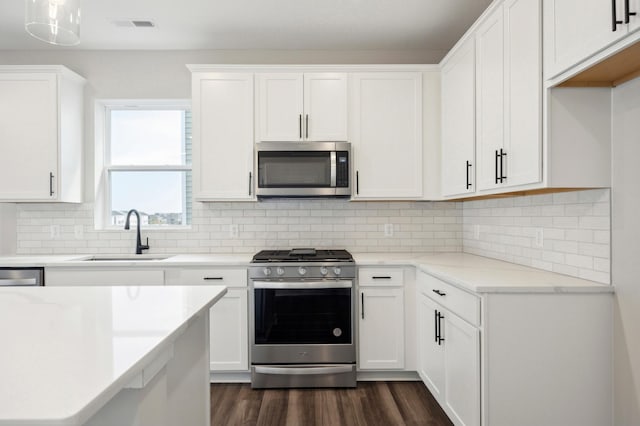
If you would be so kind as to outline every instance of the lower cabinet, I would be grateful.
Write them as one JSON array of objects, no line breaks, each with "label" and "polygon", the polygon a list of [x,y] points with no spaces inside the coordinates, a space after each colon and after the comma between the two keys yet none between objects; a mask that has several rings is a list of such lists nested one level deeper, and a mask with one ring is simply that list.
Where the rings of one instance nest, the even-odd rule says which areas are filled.
[{"label": "lower cabinet", "polygon": [[223,285],[227,287],[227,292],[220,301],[213,306],[210,311],[210,372],[249,371],[248,348],[248,301],[247,272],[246,268],[190,268],[180,271],[180,285]]},{"label": "lower cabinet", "polygon": [[[417,314],[418,320],[418,374],[455,423],[462,425],[480,425],[480,360],[479,329],[460,318],[453,312],[431,298],[430,292],[441,298],[426,282],[430,277],[422,272],[417,272],[418,300]],[[437,289],[442,294],[447,294]]]},{"label": "lower cabinet", "polygon": [[48,267],[45,271],[45,286],[134,286],[157,285],[165,285],[165,279],[164,270],[160,269],[149,269],[134,267],[127,268],[119,267],[109,267],[105,268],[95,267],[90,267],[54,268]]},{"label": "lower cabinet", "polygon": [[369,268],[360,268],[359,272],[358,313],[358,340],[358,369],[363,370],[382,370],[405,369],[404,311],[403,269]]}]

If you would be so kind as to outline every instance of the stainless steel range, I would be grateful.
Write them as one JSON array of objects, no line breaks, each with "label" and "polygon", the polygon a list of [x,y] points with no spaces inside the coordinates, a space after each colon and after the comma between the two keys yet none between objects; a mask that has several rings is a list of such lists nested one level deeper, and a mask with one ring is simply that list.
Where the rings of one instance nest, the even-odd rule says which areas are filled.
[{"label": "stainless steel range", "polygon": [[345,250],[292,249],[288,250],[264,250],[254,256],[249,270],[250,286],[250,306],[252,382],[252,388],[305,387],[356,387],[355,310],[355,263],[350,253]]}]

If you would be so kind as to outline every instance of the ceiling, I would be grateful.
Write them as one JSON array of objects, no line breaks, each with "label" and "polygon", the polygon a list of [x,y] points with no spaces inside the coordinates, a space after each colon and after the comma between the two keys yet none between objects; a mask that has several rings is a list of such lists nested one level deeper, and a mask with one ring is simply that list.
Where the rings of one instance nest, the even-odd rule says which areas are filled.
[{"label": "ceiling", "polygon": [[[182,0],[82,0],[81,44],[67,49],[272,49],[391,50],[396,49],[449,50],[492,0]],[[34,39],[24,31],[24,0],[0,0],[0,49],[19,50],[62,49]],[[122,27],[122,21],[149,20],[154,22],[154,28]],[[120,21],[120,27],[113,22]]]}]

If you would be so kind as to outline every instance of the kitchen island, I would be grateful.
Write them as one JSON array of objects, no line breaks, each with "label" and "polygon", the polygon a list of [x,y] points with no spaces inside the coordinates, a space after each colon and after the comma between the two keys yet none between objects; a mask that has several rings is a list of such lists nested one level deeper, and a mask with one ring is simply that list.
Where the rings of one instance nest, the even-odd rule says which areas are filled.
[{"label": "kitchen island", "polygon": [[210,416],[209,381],[209,308],[227,292],[224,286],[200,286],[88,287],[56,287],[0,288],[0,396],[0,425],[114,426],[119,425],[208,425]]}]

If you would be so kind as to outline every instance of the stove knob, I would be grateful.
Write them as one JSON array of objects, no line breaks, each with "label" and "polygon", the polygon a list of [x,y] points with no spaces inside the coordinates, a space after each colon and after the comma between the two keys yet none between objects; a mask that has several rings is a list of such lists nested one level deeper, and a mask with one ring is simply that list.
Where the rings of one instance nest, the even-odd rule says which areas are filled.
[{"label": "stove knob", "polygon": [[272,268],[266,267],[263,270],[263,274],[266,276],[270,276],[272,272],[271,269]]},{"label": "stove knob", "polygon": [[284,275],[285,271],[282,267],[278,267],[276,270],[277,275],[281,276]]},{"label": "stove knob", "polygon": [[323,266],[320,269],[320,271],[321,275],[326,276],[328,274],[328,270],[327,267]]},{"label": "stove knob", "polygon": [[298,273],[301,275],[305,275],[307,273],[307,269],[306,268],[301,266],[300,268],[299,266]]},{"label": "stove knob", "polygon": [[335,275],[340,275],[341,273],[341,268],[339,267],[335,267],[334,266],[333,271]]}]

